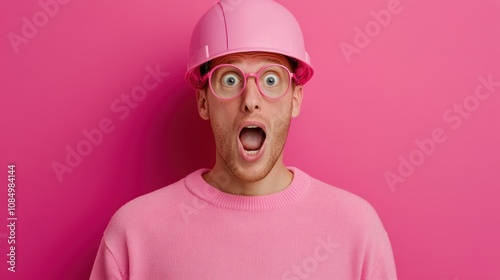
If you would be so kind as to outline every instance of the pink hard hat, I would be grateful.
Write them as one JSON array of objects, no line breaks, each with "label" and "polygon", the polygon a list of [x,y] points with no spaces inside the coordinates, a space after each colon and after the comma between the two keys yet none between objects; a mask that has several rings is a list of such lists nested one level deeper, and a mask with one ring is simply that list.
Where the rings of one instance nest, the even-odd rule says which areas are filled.
[{"label": "pink hard hat", "polygon": [[314,71],[311,65],[309,54],[305,51],[303,36],[301,29],[295,17],[283,6],[271,0],[221,0],[204,14],[198,22],[193,31],[189,53],[189,60],[185,77],[186,81],[195,88],[204,87],[201,81],[200,66],[215,58],[234,53],[247,52],[270,52],[285,55],[297,61],[297,66],[294,72],[297,78],[297,84],[304,85],[312,76]]}]

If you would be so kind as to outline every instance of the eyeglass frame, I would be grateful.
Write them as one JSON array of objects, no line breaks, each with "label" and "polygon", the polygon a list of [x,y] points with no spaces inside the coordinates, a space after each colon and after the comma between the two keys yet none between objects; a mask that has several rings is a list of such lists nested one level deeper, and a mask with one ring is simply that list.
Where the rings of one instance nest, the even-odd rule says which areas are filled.
[{"label": "eyeglass frame", "polygon": [[[284,97],[288,92],[292,83],[292,78],[296,82],[298,81],[296,75],[292,72],[285,66],[281,64],[271,64],[264,66],[255,73],[247,73],[237,66],[233,64],[219,64],[212,69],[207,73],[203,76],[202,83],[204,84],[208,81],[209,87],[215,97],[221,100],[227,101],[235,99],[242,95],[246,88],[247,84],[248,77],[255,77],[255,83],[258,89],[260,94],[265,98],[271,100],[278,100]],[[239,70],[243,75],[243,81],[244,83],[240,93],[239,93],[233,97],[229,98],[223,98],[216,94],[212,86],[211,78],[214,71],[225,66],[230,66],[235,68]],[[273,98],[263,93],[261,89],[259,84],[258,79],[260,75],[263,70],[273,66],[277,66],[283,68],[287,71],[289,75],[289,79],[287,88],[283,94],[276,98]]]}]

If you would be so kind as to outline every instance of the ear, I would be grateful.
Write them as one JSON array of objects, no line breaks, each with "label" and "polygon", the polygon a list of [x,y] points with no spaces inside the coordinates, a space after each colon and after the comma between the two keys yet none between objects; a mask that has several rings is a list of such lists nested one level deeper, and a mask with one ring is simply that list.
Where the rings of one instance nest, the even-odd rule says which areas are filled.
[{"label": "ear", "polygon": [[292,117],[296,117],[299,115],[302,101],[303,97],[303,89],[302,85],[298,85],[297,87],[296,85],[293,91],[292,107]]},{"label": "ear", "polygon": [[199,114],[202,119],[207,120],[209,119],[209,115],[208,102],[206,93],[206,89],[198,89],[196,91],[197,105]]}]

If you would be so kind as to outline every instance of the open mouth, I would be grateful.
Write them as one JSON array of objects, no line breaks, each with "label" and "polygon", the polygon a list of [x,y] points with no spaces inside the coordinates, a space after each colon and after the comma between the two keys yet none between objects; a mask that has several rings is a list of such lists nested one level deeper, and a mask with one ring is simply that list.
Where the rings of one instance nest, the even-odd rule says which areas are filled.
[{"label": "open mouth", "polygon": [[263,129],[257,126],[247,126],[242,128],[240,132],[239,137],[245,152],[252,154],[257,153],[261,148],[266,138],[266,134]]}]

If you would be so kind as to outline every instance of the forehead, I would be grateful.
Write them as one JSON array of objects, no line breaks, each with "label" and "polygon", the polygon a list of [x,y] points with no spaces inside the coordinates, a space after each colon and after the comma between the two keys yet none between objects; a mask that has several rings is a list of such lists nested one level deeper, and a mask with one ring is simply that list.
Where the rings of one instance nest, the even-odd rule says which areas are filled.
[{"label": "forehead", "polygon": [[290,68],[289,62],[287,58],[283,55],[273,53],[261,52],[246,52],[244,53],[240,53],[230,54],[214,59],[211,66],[212,67],[216,66],[220,64],[232,64],[240,66],[259,66],[272,63],[280,64]]}]

